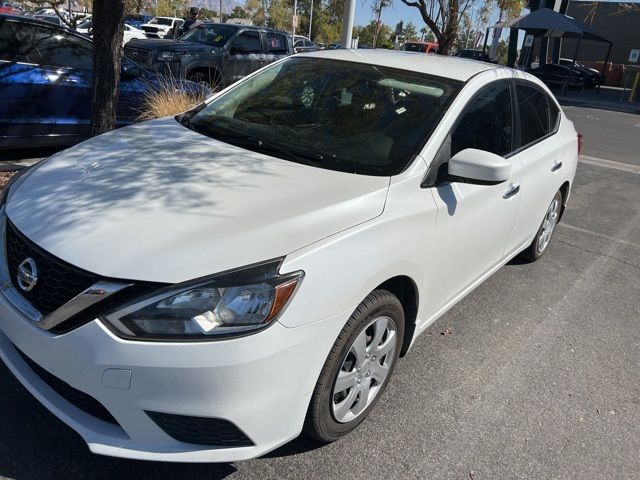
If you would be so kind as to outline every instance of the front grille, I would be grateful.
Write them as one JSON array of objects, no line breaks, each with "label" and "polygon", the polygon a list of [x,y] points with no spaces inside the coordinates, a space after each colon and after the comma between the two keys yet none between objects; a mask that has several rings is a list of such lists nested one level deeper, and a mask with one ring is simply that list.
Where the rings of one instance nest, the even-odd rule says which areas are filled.
[{"label": "front grille", "polygon": [[132,47],[126,46],[124,49],[124,53],[126,57],[139,64],[147,65],[150,64],[151,55],[151,51],[149,50]]},{"label": "front grille", "polygon": [[[21,234],[11,222],[7,221],[6,236],[6,247],[7,263],[12,283],[20,294],[27,300],[43,315],[51,313],[100,280],[100,277],[77,268],[51,255],[38,247]],[[19,265],[28,258],[32,258],[37,266],[38,278],[35,287],[26,293],[18,285],[17,277]]]},{"label": "front grille", "polygon": [[166,433],[173,438],[181,442],[199,445],[227,447],[233,447],[254,446],[255,444],[236,426],[232,423],[224,419],[203,417],[186,416],[173,414],[146,411],[147,415]]},{"label": "front grille", "polygon": [[100,420],[119,426],[119,424],[107,409],[93,397],[81,391],[76,389],[47,371],[41,367],[22,352],[14,345],[14,347],[33,372],[61,397],[82,411]]}]

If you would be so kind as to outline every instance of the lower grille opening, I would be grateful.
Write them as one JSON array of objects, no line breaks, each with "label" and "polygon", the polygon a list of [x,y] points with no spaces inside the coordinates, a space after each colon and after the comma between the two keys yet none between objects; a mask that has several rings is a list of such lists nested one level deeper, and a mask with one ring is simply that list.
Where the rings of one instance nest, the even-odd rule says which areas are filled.
[{"label": "lower grille opening", "polygon": [[47,371],[41,367],[22,352],[14,345],[14,347],[34,373],[59,395],[77,408],[88,414],[105,422],[119,426],[119,424],[106,408],[94,398],[87,394],[81,391],[76,389]]},{"label": "lower grille opening", "polygon": [[188,416],[148,411],[144,411],[163,431],[176,440],[186,443],[200,445],[211,446],[232,447],[253,446],[255,445],[239,428],[229,421],[223,419],[203,417]]}]

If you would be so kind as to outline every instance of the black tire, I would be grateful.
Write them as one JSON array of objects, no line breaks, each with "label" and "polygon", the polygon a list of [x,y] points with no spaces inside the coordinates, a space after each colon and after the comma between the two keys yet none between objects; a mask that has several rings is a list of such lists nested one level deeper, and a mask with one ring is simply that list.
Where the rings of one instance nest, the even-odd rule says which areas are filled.
[{"label": "black tire", "polygon": [[[339,335],[330,352],[320,375],[313,393],[304,426],[304,432],[317,440],[327,443],[334,441],[354,430],[368,415],[375,406],[384,392],[393,373],[402,345],[404,333],[404,312],[401,304],[397,297],[385,290],[375,290],[365,298],[351,316]],[[333,405],[334,398],[333,391],[338,374],[347,358],[353,343],[361,333],[371,327],[372,322],[381,317],[387,317],[395,322],[395,348],[386,378],[379,386],[378,391],[364,410],[351,420],[346,422],[338,422],[334,416]],[[374,379],[367,377],[366,381],[373,385]],[[382,356],[379,361],[386,364],[387,360],[382,361]],[[375,357],[369,361],[374,362]]]},{"label": "black tire", "polygon": [[[530,246],[521,253],[521,258],[527,261],[532,262],[536,261],[542,257],[548,249],[548,245],[549,245],[561,214],[563,198],[561,191],[558,191],[555,195],[550,204],[538,230]],[[547,241],[542,249],[540,247],[541,237],[545,231],[545,224],[550,211],[555,202],[558,206],[555,213],[557,216],[554,224]]]}]

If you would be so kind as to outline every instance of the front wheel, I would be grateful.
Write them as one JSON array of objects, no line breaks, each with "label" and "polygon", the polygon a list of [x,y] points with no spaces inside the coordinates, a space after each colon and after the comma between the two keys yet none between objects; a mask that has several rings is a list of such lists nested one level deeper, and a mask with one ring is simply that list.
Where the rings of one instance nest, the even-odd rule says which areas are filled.
[{"label": "front wheel", "polygon": [[213,92],[215,92],[222,89],[222,84],[221,79],[219,74],[215,73],[210,74],[203,71],[197,71],[188,75],[186,79],[208,88]]},{"label": "front wheel", "polygon": [[314,390],[305,423],[304,431],[312,437],[324,442],[332,442],[352,431],[362,422],[374,407],[385,389],[392,374],[400,352],[404,333],[404,314],[402,306],[397,297],[385,290],[376,290],[367,296],[352,315],[338,337],[326,361]]},{"label": "front wheel", "polygon": [[545,254],[560,217],[563,197],[560,190],[555,195],[545,214],[543,221],[534,239],[529,247],[523,251],[522,256],[525,259],[532,262],[537,260]]}]

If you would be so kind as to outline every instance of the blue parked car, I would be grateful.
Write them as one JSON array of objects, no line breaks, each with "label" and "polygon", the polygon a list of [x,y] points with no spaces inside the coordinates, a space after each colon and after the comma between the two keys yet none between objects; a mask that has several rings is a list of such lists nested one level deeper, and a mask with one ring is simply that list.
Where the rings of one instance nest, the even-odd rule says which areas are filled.
[{"label": "blue parked car", "polygon": [[[92,99],[92,41],[69,29],[22,16],[9,14],[0,14],[0,149],[68,145],[77,143],[89,137]],[[160,85],[163,80],[124,57],[117,109],[117,126],[123,126],[132,123],[140,114],[146,92]],[[195,93],[203,92],[203,87],[193,82],[179,81],[177,87]]]}]

